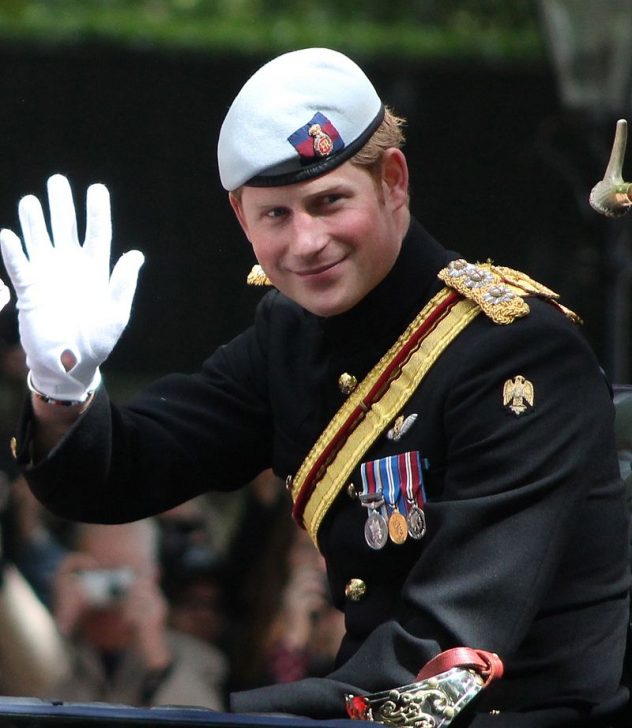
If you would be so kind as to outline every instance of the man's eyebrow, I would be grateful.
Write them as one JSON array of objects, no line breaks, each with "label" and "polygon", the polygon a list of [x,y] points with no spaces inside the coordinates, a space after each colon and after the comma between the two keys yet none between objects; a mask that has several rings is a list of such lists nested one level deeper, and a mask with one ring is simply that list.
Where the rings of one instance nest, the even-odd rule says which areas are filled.
[{"label": "man's eyebrow", "polygon": [[343,181],[339,181],[326,186],[319,190],[317,190],[307,196],[306,199],[310,200],[316,198],[334,194],[338,194],[342,193],[347,192],[350,188],[349,184]]},{"label": "man's eyebrow", "polygon": [[277,200],[263,201],[253,203],[254,208],[257,210],[268,210],[276,208],[288,207],[288,204],[285,200],[278,199]]},{"label": "man's eyebrow", "polygon": [[[343,181],[328,184],[328,185],[313,191],[301,198],[305,202],[309,204],[313,201],[328,195],[345,193],[349,189],[349,185]],[[260,201],[253,204],[256,210],[267,210],[277,208],[283,208],[291,205],[286,198],[281,195],[277,198],[271,199],[268,201]]]}]

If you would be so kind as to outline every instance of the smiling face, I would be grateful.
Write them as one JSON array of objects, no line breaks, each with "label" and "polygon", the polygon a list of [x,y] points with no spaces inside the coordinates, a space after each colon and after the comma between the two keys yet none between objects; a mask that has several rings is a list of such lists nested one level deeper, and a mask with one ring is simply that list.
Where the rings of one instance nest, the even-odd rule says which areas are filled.
[{"label": "smiling face", "polygon": [[230,194],[231,204],[259,262],[275,287],[309,311],[320,316],[333,316],[349,310],[381,282],[393,266],[409,223],[408,200],[408,174],[404,154],[393,147],[384,153],[381,175],[377,180],[364,168],[347,162],[330,172],[314,179],[290,185],[274,187],[243,187],[239,197]]}]

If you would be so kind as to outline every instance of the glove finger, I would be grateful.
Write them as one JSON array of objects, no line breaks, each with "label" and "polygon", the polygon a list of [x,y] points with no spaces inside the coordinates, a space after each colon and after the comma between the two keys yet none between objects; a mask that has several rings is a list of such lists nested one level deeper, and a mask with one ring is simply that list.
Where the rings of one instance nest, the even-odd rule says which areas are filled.
[{"label": "glove finger", "polygon": [[25,254],[20,240],[16,234],[7,229],[3,229],[0,233],[0,247],[5,267],[19,298],[20,298],[29,282],[30,263]]},{"label": "glove finger", "polygon": [[29,259],[33,262],[39,257],[44,258],[50,254],[52,247],[49,235],[47,230],[42,208],[38,198],[32,195],[28,195],[20,200],[18,208],[18,212],[23,234],[25,248]]},{"label": "glove finger", "polygon": [[50,177],[47,183],[52,235],[55,247],[60,250],[66,250],[78,247],[78,240],[76,214],[70,184],[65,176],[57,174]]},{"label": "glove finger", "polygon": [[144,262],[144,256],[140,251],[132,250],[120,257],[113,269],[109,284],[110,312],[113,322],[117,322],[122,328],[127,324],[136,287],[139,271]]},{"label": "glove finger", "polygon": [[109,192],[106,186],[102,184],[93,184],[88,189],[86,207],[86,234],[83,248],[86,255],[93,261],[95,270],[100,271],[107,277],[109,275],[110,253],[112,230]]}]

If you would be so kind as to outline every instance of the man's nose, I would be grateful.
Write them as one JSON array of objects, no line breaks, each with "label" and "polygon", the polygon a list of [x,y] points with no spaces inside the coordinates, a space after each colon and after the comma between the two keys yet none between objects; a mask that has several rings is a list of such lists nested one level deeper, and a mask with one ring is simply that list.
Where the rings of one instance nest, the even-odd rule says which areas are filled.
[{"label": "man's nose", "polygon": [[304,257],[314,255],[324,248],[327,243],[328,237],[321,220],[317,217],[305,212],[295,213],[293,221],[292,251],[295,255]]}]

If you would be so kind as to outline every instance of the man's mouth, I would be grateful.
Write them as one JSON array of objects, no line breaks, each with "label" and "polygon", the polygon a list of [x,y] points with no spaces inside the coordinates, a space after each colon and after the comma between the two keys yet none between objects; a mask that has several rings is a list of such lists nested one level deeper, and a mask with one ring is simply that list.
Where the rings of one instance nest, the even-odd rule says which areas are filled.
[{"label": "man's mouth", "polygon": [[327,272],[335,267],[341,263],[345,259],[343,258],[338,260],[325,264],[304,269],[294,271],[294,274],[300,277],[304,277],[304,278],[317,276]]}]

